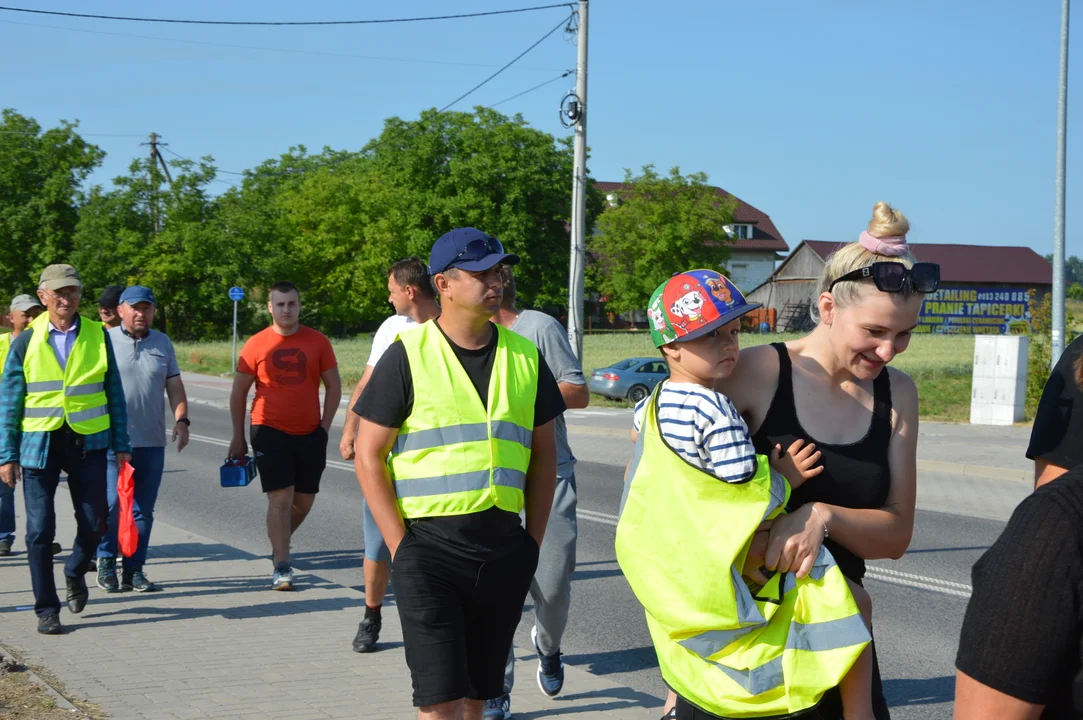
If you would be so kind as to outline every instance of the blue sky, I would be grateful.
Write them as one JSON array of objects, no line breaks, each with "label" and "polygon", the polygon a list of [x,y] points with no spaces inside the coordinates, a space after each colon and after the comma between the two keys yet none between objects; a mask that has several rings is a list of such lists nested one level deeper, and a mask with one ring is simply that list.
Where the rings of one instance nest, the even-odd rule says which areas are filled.
[{"label": "blue sky", "polygon": [[[708,173],[710,180],[771,215],[792,248],[803,238],[850,240],[864,227],[875,200],[892,201],[912,219],[911,241],[1032,246],[1043,254],[1052,249],[1053,198],[1060,1],[1011,1],[775,2],[595,0],[591,3],[589,82],[591,173],[598,180],[617,180],[646,163]],[[333,28],[254,28],[153,25],[0,13],[0,57],[4,79],[0,102],[51,126],[61,119],[79,119],[83,133],[132,134],[137,137],[90,137],[110,154],[94,181],[106,183],[147,150],[139,145],[154,130],[181,156],[213,155],[222,169],[244,170],[295,145],[357,149],[379,132],[386,116],[414,117],[421,108],[446,105],[557,25],[565,11],[552,10],[471,20]],[[26,0],[21,6],[62,11],[211,19],[305,20],[415,16],[548,4],[543,0],[401,0],[393,4],[334,0],[298,4],[280,0],[170,3]],[[455,109],[495,103],[574,67],[576,47],[559,32]],[[1081,128],[1083,27],[1073,42],[1074,83],[1070,75],[1067,253],[1083,255],[1083,242],[1073,220],[1083,205],[1076,190],[1083,159],[1071,133]],[[561,136],[556,106],[573,81],[572,76],[498,107],[506,113],[520,112],[536,127]],[[307,51],[310,55],[195,44],[214,43]]]}]

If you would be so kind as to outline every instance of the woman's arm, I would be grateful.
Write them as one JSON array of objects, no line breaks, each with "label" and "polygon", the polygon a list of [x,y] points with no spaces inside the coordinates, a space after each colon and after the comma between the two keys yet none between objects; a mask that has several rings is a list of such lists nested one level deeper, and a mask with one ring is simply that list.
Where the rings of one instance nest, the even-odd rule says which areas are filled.
[{"label": "woman's arm", "polygon": [[772,527],[765,562],[766,568],[780,572],[795,571],[800,578],[809,572],[826,534],[862,559],[900,558],[909,546],[913,531],[916,496],[916,448],[918,433],[918,403],[916,386],[911,378],[903,372],[890,369],[895,423],[888,450],[888,458],[891,484],[886,504],[880,509],[858,509],[841,507],[818,502],[810,503],[776,519]]},{"label": "woman's arm", "polygon": [[866,559],[900,558],[909,547],[913,532],[916,497],[916,452],[918,433],[918,397],[915,382],[903,372],[890,369],[891,377],[892,401],[895,412],[895,425],[888,449],[890,476],[890,488],[886,504],[881,509],[852,509],[817,503],[817,508],[824,516],[830,536],[859,557]]}]

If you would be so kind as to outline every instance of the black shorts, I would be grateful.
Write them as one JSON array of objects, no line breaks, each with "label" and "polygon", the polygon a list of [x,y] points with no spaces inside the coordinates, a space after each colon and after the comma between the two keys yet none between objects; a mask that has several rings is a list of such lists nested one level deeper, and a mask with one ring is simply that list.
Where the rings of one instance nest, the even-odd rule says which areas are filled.
[{"label": "black shorts", "polygon": [[251,430],[251,444],[264,493],[289,487],[300,493],[315,494],[319,492],[320,480],[326,465],[328,434],[320,425],[309,435],[293,435],[265,425],[252,425]]},{"label": "black shorts", "polygon": [[526,531],[511,541],[521,544],[513,551],[495,560],[484,562],[448,552],[442,545],[408,531],[397,550],[392,565],[391,580],[402,626],[406,658],[411,674],[414,706],[421,707],[462,699],[485,700],[500,697],[504,691],[504,674],[507,658],[538,561],[539,547]]}]

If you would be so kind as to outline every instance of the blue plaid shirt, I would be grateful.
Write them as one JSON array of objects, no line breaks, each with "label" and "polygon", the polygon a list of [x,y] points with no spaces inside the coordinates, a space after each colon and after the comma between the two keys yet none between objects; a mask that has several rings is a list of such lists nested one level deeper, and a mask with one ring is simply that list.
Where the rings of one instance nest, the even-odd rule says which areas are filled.
[{"label": "blue plaid shirt", "polygon": [[[13,340],[0,379],[0,465],[16,462],[26,468],[43,469],[47,462],[51,432],[23,432],[21,428],[26,392],[24,365],[25,354],[33,331],[25,331]],[[122,383],[109,337],[106,333],[107,368],[104,381],[110,420],[110,429],[84,436],[84,449],[88,451],[110,449],[116,452],[131,452],[127,426],[127,407]],[[84,321],[79,317],[77,324]]]}]

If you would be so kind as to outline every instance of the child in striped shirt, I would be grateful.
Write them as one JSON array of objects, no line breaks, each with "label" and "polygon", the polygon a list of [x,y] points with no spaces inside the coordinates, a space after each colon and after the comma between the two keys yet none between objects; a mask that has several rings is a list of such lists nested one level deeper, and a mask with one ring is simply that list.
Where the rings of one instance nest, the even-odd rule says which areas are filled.
[{"label": "child in striped shirt", "polygon": [[[762,305],[748,302],[729,280],[712,270],[692,270],[674,276],[655,291],[648,307],[653,345],[660,348],[671,374],[658,390],[657,407],[658,429],[668,447],[686,462],[726,483],[745,483],[756,475],[759,464],[748,427],[728,397],[713,389],[715,381],[730,376],[739,358],[740,317]],[[784,453],[780,445],[773,449],[770,459],[771,473],[780,475],[795,489],[824,470],[814,444],[797,440]],[[863,660],[858,662],[840,685],[846,718],[871,718],[871,665]],[[863,589],[851,583],[850,588],[867,622],[871,613],[871,600]],[[637,404],[633,418],[633,442],[642,429],[644,409],[649,406],[650,396]],[[676,695],[671,691],[665,707],[672,708],[663,718],[676,717]],[[748,578],[743,578],[753,591],[759,586]],[[783,484],[771,482],[772,495]],[[776,504],[783,504],[786,497],[775,497]]]}]

